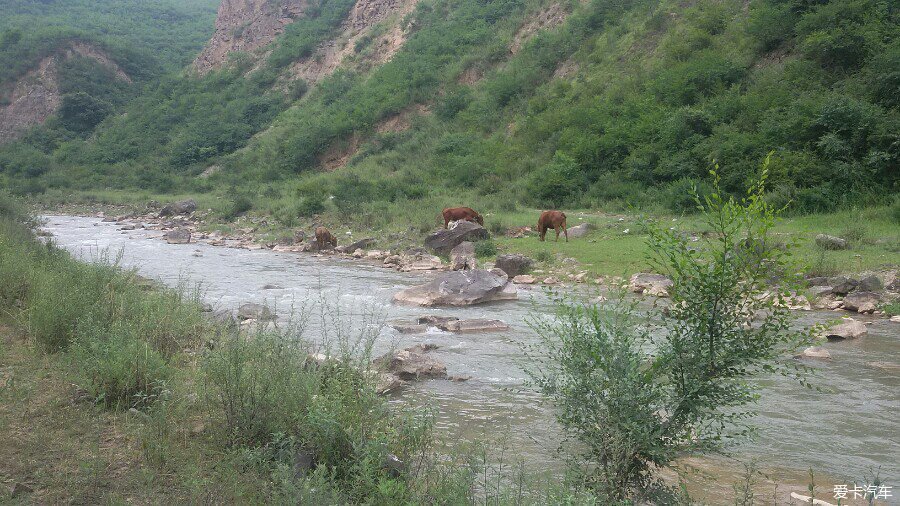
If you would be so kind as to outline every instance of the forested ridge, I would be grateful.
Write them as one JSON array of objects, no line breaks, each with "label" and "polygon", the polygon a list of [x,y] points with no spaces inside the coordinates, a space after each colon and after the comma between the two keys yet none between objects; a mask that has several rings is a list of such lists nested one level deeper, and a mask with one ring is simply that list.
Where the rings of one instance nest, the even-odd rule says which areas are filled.
[{"label": "forested ridge", "polygon": [[[542,2],[518,0],[470,1],[423,1],[402,21],[404,44],[388,63],[379,64],[373,35],[356,41],[351,61],[316,83],[294,77],[289,68],[338,36],[352,3],[339,0],[322,0],[261,55],[234,54],[226,67],[201,76],[183,67],[198,40],[193,33],[154,53],[158,65],[140,91],[102,92],[116,111],[87,133],[53,120],[0,150],[0,178],[14,191],[33,195],[97,188],[142,189],[157,193],[210,193],[250,201],[252,206],[286,221],[330,210],[340,214],[384,210],[422,200],[447,201],[461,197],[491,207],[583,207],[660,206],[680,212],[694,207],[684,191],[696,185],[704,192],[707,172],[718,162],[724,189],[737,192],[756,175],[763,159],[771,152],[769,198],[800,213],[890,201],[900,185],[900,22],[900,8],[888,1],[739,0]],[[133,33],[133,49],[151,50],[157,34]],[[35,2],[6,2],[0,9],[29,13]],[[196,177],[214,164],[222,169],[206,179]],[[7,28],[2,51],[14,48]],[[555,23],[535,24],[551,16]],[[200,1],[190,9],[209,8]]]}]

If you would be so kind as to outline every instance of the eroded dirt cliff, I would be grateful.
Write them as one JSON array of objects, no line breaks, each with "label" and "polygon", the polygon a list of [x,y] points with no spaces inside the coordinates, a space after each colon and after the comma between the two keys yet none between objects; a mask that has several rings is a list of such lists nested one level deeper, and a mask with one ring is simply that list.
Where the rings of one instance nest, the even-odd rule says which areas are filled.
[{"label": "eroded dirt cliff", "polygon": [[71,58],[78,56],[92,59],[113,70],[117,78],[131,83],[131,79],[104,51],[97,47],[83,42],[72,42],[39,62],[35,68],[0,92],[0,144],[10,142],[16,139],[29,129],[42,123],[59,109],[61,98],[59,87],[59,72],[60,64]]},{"label": "eroded dirt cliff", "polygon": [[276,37],[282,33],[287,25],[304,16],[308,4],[307,0],[223,0],[218,11],[215,32],[207,45],[194,62],[194,67],[201,74],[220,67],[227,61],[229,55],[235,52],[255,53],[267,47]]}]

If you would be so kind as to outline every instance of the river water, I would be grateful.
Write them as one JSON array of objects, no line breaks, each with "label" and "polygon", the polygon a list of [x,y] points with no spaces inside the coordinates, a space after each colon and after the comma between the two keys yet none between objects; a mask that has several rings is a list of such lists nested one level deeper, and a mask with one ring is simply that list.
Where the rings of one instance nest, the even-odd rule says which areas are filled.
[{"label": "river water", "polygon": [[[466,308],[426,309],[394,305],[390,298],[398,290],[424,282],[428,275],[399,272],[363,262],[260,250],[254,251],[210,246],[203,244],[171,245],[158,239],[160,232],[144,230],[120,231],[116,224],[85,217],[47,216],[44,229],[52,234],[56,243],[86,261],[120,255],[122,265],[170,285],[199,284],[205,300],[218,309],[233,309],[246,302],[266,303],[282,317],[322,300],[339,309],[347,320],[393,319],[428,314],[452,315],[462,318],[496,318],[509,323],[510,329],[502,333],[450,334],[433,329],[421,335],[400,335],[386,326],[379,332],[375,352],[427,342],[439,346],[432,353],[447,365],[449,375],[472,376],[466,382],[428,381],[412,385],[399,398],[405,402],[432,404],[439,430],[453,440],[503,442],[511,455],[543,465],[553,460],[559,432],[548,407],[542,404],[540,397],[523,386],[522,355],[519,343],[533,343],[537,338],[525,321],[531,313],[551,314],[550,302],[539,287],[520,289],[520,300]],[[871,323],[864,338],[825,344],[834,360],[808,362],[818,370],[812,382],[824,391],[810,390],[782,377],[766,377],[755,423],[760,431],[758,438],[735,449],[737,459],[754,459],[795,477],[810,467],[836,480],[856,481],[877,471],[886,484],[894,487],[894,496],[900,496],[900,372],[871,366],[872,362],[900,363],[900,324],[859,315],[854,317]],[[801,325],[837,319],[839,312],[798,312]],[[277,284],[281,289],[262,290],[265,284]]]}]

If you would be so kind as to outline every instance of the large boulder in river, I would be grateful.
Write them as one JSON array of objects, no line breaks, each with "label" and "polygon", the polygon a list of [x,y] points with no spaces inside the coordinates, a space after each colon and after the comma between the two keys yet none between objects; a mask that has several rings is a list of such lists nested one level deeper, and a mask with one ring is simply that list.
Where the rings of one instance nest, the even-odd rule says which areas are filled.
[{"label": "large boulder in river", "polygon": [[376,366],[404,381],[435,378],[442,379],[447,377],[446,366],[426,353],[436,347],[432,345],[417,345],[412,347],[387,354],[375,360]]},{"label": "large boulder in river", "polygon": [[524,274],[530,269],[533,263],[532,259],[526,256],[519,254],[503,254],[496,257],[495,267],[502,270],[511,278]]},{"label": "large boulder in river", "polygon": [[450,229],[443,229],[433,233],[426,238],[424,243],[425,247],[439,255],[447,255],[457,246],[465,241],[472,242],[489,239],[489,232],[479,224],[467,221],[458,221],[456,226]]},{"label": "large boulder in river", "polygon": [[632,292],[661,297],[668,297],[668,290],[673,284],[672,280],[665,276],[660,274],[648,273],[637,273],[630,278],[629,287]]},{"label": "large boulder in river", "polygon": [[843,299],[843,309],[860,313],[871,313],[875,311],[880,303],[881,299],[879,294],[872,292],[866,292],[856,291],[849,294]]},{"label": "large boulder in river", "polygon": [[167,204],[160,210],[159,215],[161,217],[180,215],[188,215],[196,211],[197,205],[193,198],[181,201]]},{"label": "large boulder in river", "polygon": [[472,270],[477,268],[475,251],[473,242],[464,241],[452,249],[450,253],[450,259],[451,269],[455,271],[460,270]]},{"label": "large boulder in river", "polygon": [[823,332],[822,336],[830,340],[839,339],[853,339],[867,334],[867,329],[864,323],[850,318],[845,318],[843,322],[832,327]]},{"label": "large boulder in river", "polygon": [[818,234],[815,239],[816,244],[820,247],[827,250],[843,250],[849,248],[849,244],[845,239],[838,237],[825,234]]},{"label": "large boulder in river", "polygon": [[185,244],[190,243],[191,239],[191,231],[184,229],[177,229],[168,232],[163,235],[164,239],[170,244]]},{"label": "large boulder in river", "polygon": [[409,288],[401,291],[394,295],[394,300],[398,302],[423,306],[464,306],[502,300],[513,300],[517,298],[515,285],[509,281],[507,277],[485,270],[470,270],[449,272],[442,274],[426,284]]}]

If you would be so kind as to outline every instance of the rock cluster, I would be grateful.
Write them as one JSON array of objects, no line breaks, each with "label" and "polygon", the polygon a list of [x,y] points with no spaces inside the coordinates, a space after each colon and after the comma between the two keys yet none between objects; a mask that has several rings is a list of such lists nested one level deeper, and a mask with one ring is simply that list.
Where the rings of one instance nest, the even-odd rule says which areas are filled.
[{"label": "rock cluster", "polygon": [[517,298],[515,285],[509,281],[507,276],[501,275],[494,271],[480,270],[446,272],[428,283],[403,290],[394,295],[394,301],[402,303],[423,306],[464,306],[504,300],[513,300]]}]

